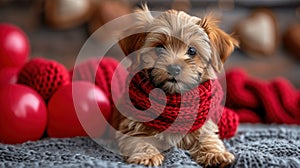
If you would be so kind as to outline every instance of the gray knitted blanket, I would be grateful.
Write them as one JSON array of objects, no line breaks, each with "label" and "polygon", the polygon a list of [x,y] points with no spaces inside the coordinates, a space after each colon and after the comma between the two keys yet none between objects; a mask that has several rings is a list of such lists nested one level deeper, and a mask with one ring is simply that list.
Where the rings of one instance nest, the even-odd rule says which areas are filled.
[{"label": "gray knitted blanket", "polygon": [[[28,142],[17,145],[8,145],[0,144],[0,167],[110,167],[125,168],[142,167],[142,166],[126,164],[120,155],[114,153],[107,150],[96,143],[88,137],[78,137],[72,138],[57,139],[53,138],[40,140],[35,142]],[[300,126],[270,125],[241,125],[236,136],[224,142],[229,151],[233,152],[236,157],[236,162],[232,167],[296,167],[300,168]],[[183,167],[188,168],[197,167],[201,167],[192,160],[188,152],[177,148],[171,148],[163,154],[167,157],[161,167]]]}]

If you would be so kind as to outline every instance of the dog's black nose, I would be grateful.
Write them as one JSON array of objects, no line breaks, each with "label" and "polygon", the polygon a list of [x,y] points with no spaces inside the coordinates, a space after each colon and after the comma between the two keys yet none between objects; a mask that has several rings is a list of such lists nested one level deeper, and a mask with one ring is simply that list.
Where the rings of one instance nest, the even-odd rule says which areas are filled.
[{"label": "dog's black nose", "polygon": [[167,67],[167,71],[170,75],[175,76],[179,75],[180,74],[182,69],[181,68],[180,66],[176,64],[171,64],[173,65],[168,65]]}]

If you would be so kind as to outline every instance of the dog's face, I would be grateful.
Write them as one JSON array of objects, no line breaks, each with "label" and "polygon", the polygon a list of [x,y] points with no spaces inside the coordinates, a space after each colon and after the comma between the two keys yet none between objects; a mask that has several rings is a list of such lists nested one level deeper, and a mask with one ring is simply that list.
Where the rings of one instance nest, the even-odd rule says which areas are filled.
[{"label": "dog's face", "polygon": [[134,24],[128,31],[137,32],[141,32],[120,40],[119,44],[127,56],[135,51],[132,61],[131,69],[144,69],[152,83],[169,93],[181,93],[193,88],[205,80],[215,78],[215,72],[220,72],[222,68],[222,64],[232,51],[238,44],[236,40],[221,30],[216,25],[216,20],[209,16],[203,19],[191,16],[183,12],[172,10],[166,11],[159,16],[154,18],[149,12],[147,7],[136,12],[137,20]]}]

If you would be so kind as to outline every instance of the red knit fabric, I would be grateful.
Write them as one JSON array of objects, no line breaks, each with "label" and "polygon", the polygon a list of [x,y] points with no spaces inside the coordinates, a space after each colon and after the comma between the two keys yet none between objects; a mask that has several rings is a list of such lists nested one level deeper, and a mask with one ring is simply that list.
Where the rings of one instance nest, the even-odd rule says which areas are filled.
[{"label": "red knit fabric", "polygon": [[35,90],[41,95],[46,102],[47,102],[57,89],[61,86],[65,84],[69,83],[69,75],[67,69],[61,64],[55,61],[42,58],[34,58],[24,65],[21,69],[18,75],[18,79],[17,83],[26,85],[33,88]]},{"label": "red knit fabric", "polygon": [[282,78],[278,78],[270,81],[261,81],[261,80],[248,77],[244,71],[240,69],[234,69],[230,71],[226,74],[227,82],[227,97],[226,106],[235,110],[238,114],[241,122],[248,122],[255,123],[260,122],[264,123],[295,124],[300,124],[300,91],[298,91],[286,80]]},{"label": "red knit fabric", "polygon": [[[127,72],[124,67],[120,65],[118,61],[112,58],[108,57],[105,57],[101,59],[101,61],[97,58],[92,58],[80,64],[75,67],[70,71],[70,75],[74,81],[79,80],[83,80],[91,82],[96,84],[105,94],[109,99],[111,104],[114,105],[112,95],[114,95],[116,99],[119,99],[124,90],[126,77],[127,77]],[[115,82],[114,84],[112,83],[113,75],[115,80],[113,82]],[[114,86],[113,88],[112,85]]]},{"label": "red knit fabric", "polygon": [[144,72],[142,71],[134,75],[130,73],[127,83],[129,87],[129,96],[124,95],[119,109],[126,117],[143,122],[148,126],[156,129],[159,131],[166,131],[172,133],[185,133],[192,132],[200,128],[208,118],[210,118],[217,123],[220,118],[219,126],[220,136],[222,138],[229,138],[235,134],[238,124],[238,118],[236,114],[230,110],[222,106],[221,102],[223,98],[223,92],[219,82],[216,80],[210,80],[203,83],[197,87],[189,91],[182,94],[166,94],[160,90],[155,88],[153,84],[149,80],[145,80]]}]

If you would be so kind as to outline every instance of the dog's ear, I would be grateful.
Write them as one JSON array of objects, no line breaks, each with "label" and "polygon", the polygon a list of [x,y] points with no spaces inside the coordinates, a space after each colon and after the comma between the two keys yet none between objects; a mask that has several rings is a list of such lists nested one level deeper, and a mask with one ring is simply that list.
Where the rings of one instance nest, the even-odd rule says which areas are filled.
[{"label": "dog's ear", "polygon": [[239,42],[233,37],[222,30],[218,27],[218,21],[219,21],[213,14],[209,14],[199,21],[200,26],[204,29],[206,33],[207,33],[210,40],[211,46],[213,50],[212,59],[212,64],[216,71],[220,72],[222,69],[222,65],[232,52],[234,48],[239,46]]},{"label": "dog's ear", "polygon": [[[128,29],[125,30],[122,36],[125,37],[119,40],[119,44],[125,55],[127,56],[134,52],[138,50],[144,45],[144,41],[147,35],[146,29],[147,25],[151,24],[153,20],[153,17],[150,12],[146,4],[143,4],[140,9],[136,9],[134,14],[133,15],[133,20],[132,25],[130,25]],[[134,59],[132,64],[131,66],[132,68],[138,66],[140,63],[140,55],[134,55],[133,57],[129,57]]]}]

